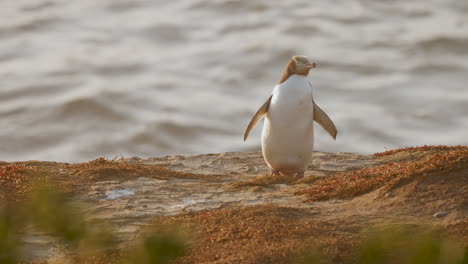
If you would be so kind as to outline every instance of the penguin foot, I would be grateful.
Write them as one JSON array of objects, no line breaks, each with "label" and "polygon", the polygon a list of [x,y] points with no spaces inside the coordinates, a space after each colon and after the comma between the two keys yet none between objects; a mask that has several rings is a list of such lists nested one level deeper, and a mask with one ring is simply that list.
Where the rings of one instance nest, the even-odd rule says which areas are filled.
[{"label": "penguin foot", "polygon": [[279,171],[277,170],[272,170],[271,173],[272,176],[277,176],[281,175]]},{"label": "penguin foot", "polygon": [[300,179],[304,178],[304,171],[297,173],[295,177],[296,179]]}]

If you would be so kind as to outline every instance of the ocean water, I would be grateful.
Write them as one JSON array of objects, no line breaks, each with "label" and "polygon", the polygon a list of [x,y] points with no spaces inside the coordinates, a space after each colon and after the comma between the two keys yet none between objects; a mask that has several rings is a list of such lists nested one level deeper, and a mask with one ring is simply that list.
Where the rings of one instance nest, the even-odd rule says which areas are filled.
[{"label": "ocean water", "polygon": [[316,1],[302,0],[280,1],[257,0],[247,1],[188,0],[176,1],[129,0],[21,0],[0,2],[0,160],[27,160],[31,159],[76,162],[102,157],[151,156],[260,150],[261,123],[244,143],[243,132],[252,115],[268,97],[273,87],[279,80],[286,63],[292,55],[306,55],[319,65],[309,76],[313,87],[316,101],[332,118],[339,130],[337,140],[333,141],[320,127],[316,128],[316,149],[322,151],[338,151],[371,153],[399,147],[429,144],[468,144],[468,1],[460,0],[354,0]]}]

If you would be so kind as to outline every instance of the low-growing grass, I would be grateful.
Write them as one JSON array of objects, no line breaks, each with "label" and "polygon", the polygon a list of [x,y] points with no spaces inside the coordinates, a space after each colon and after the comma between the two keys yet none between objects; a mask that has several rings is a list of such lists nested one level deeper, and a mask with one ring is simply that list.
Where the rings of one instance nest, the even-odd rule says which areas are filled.
[{"label": "low-growing grass", "polygon": [[348,199],[369,192],[385,185],[389,188],[393,188],[412,179],[426,177],[429,173],[440,172],[448,172],[460,169],[468,169],[468,148],[460,148],[458,149],[435,154],[425,159],[415,161],[398,163],[394,162],[380,166],[362,169],[355,171],[340,173],[333,176],[325,177],[315,182],[309,187],[295,193],[299,195],[305,194],[309,197],[309,201],[320,201],[332,199]]},{"label": "low-growing grass", "polygon": [[239,191],[247,189],[254,187],[274,187],[271,185],[278,184],[290,184],[296,181],[294,177],[282,175],[261,175],[249,180],[241,181],[237,181],[232,183],[226,184],[225,189],[228,191]]},{"label": "low-growing grass", "polygon": [[[314,221],[312,213],[306,210],[271,206],[260,206],[214,210],[185,216],[166,217],[152,225],[143,229],[137,241],[125,247],[116,247],[113,243],[113,231],[102,223],[98,224],[88,222],[80,210],[70,205],[67,198],[49,186],[41,186],[33,191],[26,210],[20,212],[7,204],[0,207],[0,263],[12,264],[21,262],[23,258],[19,249],[26,224],[33,224],[36,228],[61,240],[67,245],[68,253],[63,261],[69,263],[118,264],[184,263],[289,263],[314,264],[318,263],[409,264],[466,264],[468,260],[468,250],[463,244],[441,232],[423,225],[381,225],[362,232],[356,229],[354,233],[345,232],[341,227],[334,232],[323,223]],[[192,226],[196,232],[192,234],[186,226]],[[46,262],[38,260],[37,264]]]},{"label": "low-growing grass", "polygon": [[25,199],[25,198],[32,189],[35,181],[36,182],[44,181],[47,177],[47,172],[24,164],[18,163],[9,163],[0,165],[0,199],[6,201],[10,201],[19,202]]},{"label": "low-growing grass", "polygon": [[400,153],[417,153],[436,152],[440,153],[444,152],[458,150],[464,150],[468,149],[468,146],[464,146],[460,145],[456,146],[436,145],[423,145],[425,146],[410,147],[388,150],[389,151],[380,152],[373,154],[373,156],[380,157],[382,157],[394,155]]},{"label": "low-growing grass", "polygon": [[[39,230],[61,241],[66,247],[68,256],[60,261],[68,263],[112,263],[131,264],[170,263],[185,253],[189,239],[188,232],[182,232],[180,228],[171,226],[148,227],[145,232],[135,244],[119,249],[114,248],[117,244],[114,233],[109,224],[103,221],[88,221],[84,215],[83,210],[71,204],[71,197],[57,191],[57,187],[51,184],[43,183],[38,183],[29,194],[24,207],[18,208],[15,203],[3,201],[0,205],[0,263],[11,264],[20,263],[24,257],[20,249],[22,238],[27,235],[25,226],[33,225],[34,230]],[[46,262],[37,260],[37,264]]]},{"label": "low-growing grass", "polygon": [[255,190],[258,188],[274,188],[276,184],[308,184],[312,183],[321,178],[322,177],[317,177],[311,176],[300,179],[294,178],[293,176],[281,175],[273,175],[268,174],[264,175],[257,176],[251,179],[242,181],[238,181],[231,183],[225,184],[225,190],[230,191]]},{"label": "low-growing grass", "polygon": [[464,264],[468,262],[468,250],[462,246],[459,242],[449,237],[445,234],[430,227],[417,225],[391,225],[374,227],[370,229],[365,233],[366,239],[362,244],[359,250],[359,263],[366,264],[396,263],[407,264]]},{"label": "low-growing grass", "polygon": [[86,189],[97,181],[110,180],[122,180],[143,177],[159,179],[197,179],[216,180],[223,177],[220,175],[208,175],[175,171],[162,166],[145,164],[136,162],[130,162],[124,159],[113,159],[99,158],[88,162],[74,164],[34,161],[18,162],[10,163],[4,162],[0,163],[0,199],[9,201],[22,202],[27,196],[32,189],[33,185],[47,181],[53,182],[62,191],[69,193],[76,193],[86,191]]},{"label": "low-growing grass", "polygon": [[[102,158],[86,163],[63,165],[53,169],[40,162],[34,163],[0,163],[0,263],[20,263],[24,256],[20,248],[29,226],[48,234],[66,245],[65,263],[122,264],[153,263],[327,263],[402,264],[468,264],[467,237],[468,222],[462,221],[447,226],[447,230],[461,238],[460,242],[429,226],[417,225],[380,225],[364,230],[368,223],[358,223],[355,219],[351,228],[346,220],[320,219],[322,213],[325,218],[327,213],[314,210],[267,205],[247,207],[232,207],[174,216],[161,217],[156,223],[141,230],[141,235],[129,244],[118,244],[116,232],[109,223],[100,221],[89,221],[81,209],[75,206],[68,187],[88,184],[94,181],[119,178],[150,177],[164,179],[173,178],[200,178],[212,176],[176,172],[161,166],[153,166],[119,160],[107,160]],[[312,201],[338,198],[342,199],[351,198],[384,186],[391,189],[415,179],[421,179],[434,172],[444,174],[468,169],[468,147],[442,147],[440,152],[417,161],[388,164],[323,178],[314,178],[308,182],[284,176],[263,176],[229,185],[234,190],[256,187],[266,187],[278,184],[310,184],[309,188],[300,192],[308,195]],[[57,185],[51,184],[59,171],[66,180]],[[384,157],[398,152],[382,154]]]},{"label": "low-growing grass", "polygon": [[[100,158],[84,163],[71,164],[67,167],[75,177],[81,180],[94,180],[92,181],[120,178],[145,177],[163,179],[175,178],[192,179],[209,178],[205,175],[185,172],[180,172],[169,169],[163,166],[151,165],[134,162],[129,162],[123,159],[111,159]],[[215,178],[215,176],[211,176],[210,179]]]},{"label": "low-growing grass", "polygon": [[376,226],[367,224],[365,218],[362,224],[353,223],[354,227],[346,226],[345,222],[341,225],[330,225],[327,220],[316,218],[315,212],[310,210],[269,205],[227,208],[159,219],[157,223],[188,224],[192,225],[196,236],[186,255],[179,260],[183,263],[288,263],[292,264],[345,263],[374,264],[420,264],[424,263],[435,264],[466,264],[468,251],[461,242],[449,236],[445,232],[423,224],[404,224],[395,220],[382,223]]}]

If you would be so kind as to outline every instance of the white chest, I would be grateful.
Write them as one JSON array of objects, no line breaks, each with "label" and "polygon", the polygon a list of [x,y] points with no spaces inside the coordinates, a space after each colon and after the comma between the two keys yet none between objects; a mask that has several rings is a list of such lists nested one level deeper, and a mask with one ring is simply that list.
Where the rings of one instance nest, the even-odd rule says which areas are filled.
[{"label": "white chest", "polygon": [[307,125],[313,121],[313,108],[312,91],[307,77],[299,75],[293,75],[284,82],[276,86],[273,91],[273,95],[267,117],[271,121],[273,126],[291,125],[294,127],[302,127],[303,125]]},{"label": "white chest", "polygon": [[280,170],[297,171],[303,171],[309,162],[313,147],[313,105],[312,90],[306,76],[292,75],[284,82],[276,86],[273,91],[273,95],[265,121],[262,133],[262,151],[265,159],[271,168]]}]

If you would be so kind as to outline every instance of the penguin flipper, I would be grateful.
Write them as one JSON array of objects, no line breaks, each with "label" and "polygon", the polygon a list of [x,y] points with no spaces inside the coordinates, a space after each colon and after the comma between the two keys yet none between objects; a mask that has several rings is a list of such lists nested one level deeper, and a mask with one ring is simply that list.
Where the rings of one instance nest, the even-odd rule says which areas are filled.
[{"label": "penguin flipper", "polygon": [[251,131],[256,125],[264,116],[268,111],[271,99],[272,99],[272,94],[268,99],[258,110],[252,118],[248,125],[244,134],[244,141],[246,140],[249,135]]},{"label": "penguin flipper", "polygon": [[315,121],[321,125],[329,134],[331,136],[336,140],[337,132],[337,130],[333,122],[325,112],[313,101],[313,109],[314,121]]}]

